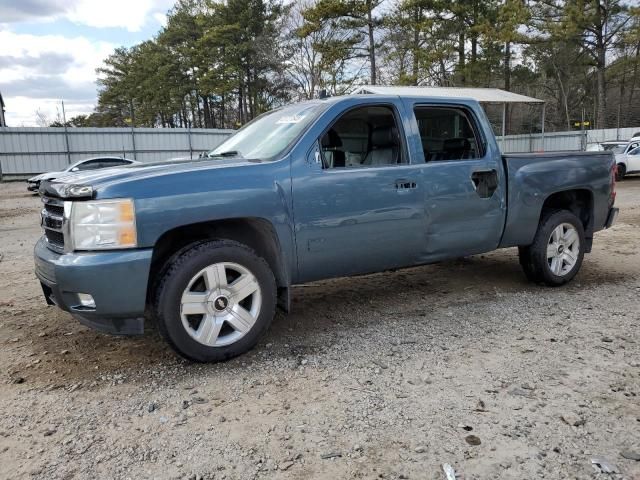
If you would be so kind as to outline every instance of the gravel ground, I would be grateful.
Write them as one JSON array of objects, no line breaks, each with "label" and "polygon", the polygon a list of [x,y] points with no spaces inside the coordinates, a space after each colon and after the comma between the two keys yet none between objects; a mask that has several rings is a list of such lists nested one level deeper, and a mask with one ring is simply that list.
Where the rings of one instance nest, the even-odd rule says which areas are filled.
[{"label": "gravel ground", "polygon": [[[640,178],[631,178],[618,185],[619,223],[599,235],[576,280],[564,288],[552,289],[528,284],[519,268],[515,249],[510,249],[452,262],[389,273],[315,283],[295,288],[292,314],[277,316],[266,338],[249,354],[221,365],[195,365],[176,358],[153,330],[137,338],[106,337],[81,326],[67,314],[45,305],[32,269],[32,247],[39,235],[39,200],[27,194],[21,182],[0,185],[0,478],[183,478],[187,479],[316,478],[446,479],[442,464],[451,464],[460,479],[580,479],[585,478],[640,479],[640,262]],[[608,467],[617,473],[601,473]]]}]

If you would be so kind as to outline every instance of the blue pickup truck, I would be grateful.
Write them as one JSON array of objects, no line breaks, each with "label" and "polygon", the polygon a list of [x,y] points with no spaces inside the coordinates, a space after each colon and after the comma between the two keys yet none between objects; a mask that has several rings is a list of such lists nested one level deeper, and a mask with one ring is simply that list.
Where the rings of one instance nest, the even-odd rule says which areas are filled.
[{"label": "blue pickup truck", "polygon": [[362,274],[424,264],[517,246],[525,275],[532,281],[557,287],[571,280],[577,273],[597,231],[609,227],[615,220],[615,161],[610,152],[502,155],[484,112],[476,101],[446,98],[352,95],[299,103],[274,110],[255,119],[202,159],[141,165],[72,174],[41,184],[43,236],[35,247],[35,268],[47,301],[67,311],[85,325],[113,334],[142,334],[146,318],[155,322],[164,339],[182,356],[200,362],[227,360],[252,348],[267,329],[278,306],[288,311],[291,286],[321,279]]}]

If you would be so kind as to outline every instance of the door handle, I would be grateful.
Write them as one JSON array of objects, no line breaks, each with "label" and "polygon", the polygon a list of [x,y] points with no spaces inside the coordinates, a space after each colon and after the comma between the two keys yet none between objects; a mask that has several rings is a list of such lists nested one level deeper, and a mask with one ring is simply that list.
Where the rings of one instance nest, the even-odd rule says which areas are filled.
[{"label": "door handle", "polygon": [[399,179],[395,181],[395,187],[398,191],[402,191],[407,190],[414,189],[418,188],[416,182],[410,180],[404,179]]}]

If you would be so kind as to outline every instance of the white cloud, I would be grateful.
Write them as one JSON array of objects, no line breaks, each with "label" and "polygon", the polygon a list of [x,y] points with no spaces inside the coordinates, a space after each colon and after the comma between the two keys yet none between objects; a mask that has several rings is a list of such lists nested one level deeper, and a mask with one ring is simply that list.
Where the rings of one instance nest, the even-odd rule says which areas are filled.
[{"label": "white cloud", "polygon": [[116,32],[109,34],[113,42],[96,41],[82,36],[73,36],[73,28],[69,33],[52,35],[20,34],[10,31],[13,23],[50,23],[65,19],[75,24],[99,28],[123,29],[136,33],[147,27],[155,29],[166,24],[166,12],[175,4],[175,0],[66,0],[0,0],[0,87],[6,106],[8,123],[14,126],[35,124],[35,111],[39,109],[49,118],[55,119],[60,100],[64,98],[68,118],[78,114],[90,112],[97,101],[96,75],[95,70],[102,65],[104,59],[123,43]]},{"label": "white cloud", "polygon": [[153,14],[153,18],[155,19],[157,23],[163,27],[167,26],[167,17],[166,13],[157,11]]},{"label": "white cloud", "polygon": [[60,35],[41,35],[19,34],[0,30],[0,57],[5,59],[0,65],[0,87],[6,104],[7,120],[10,125],[33,124],[35,120],[34,112],[39,108],[51,118],[55,118],[55,108],[63,98],[68,106],[66,116],[89,112],[96,100],[95,70],[117,45],[104,42],[93,42],[83,37],[68,38]]},{"label": "white cloud", "polygon": [[[10,127],[33,126],[37,126],[36,121],[36,111],[42,112],[47,119],[52,122],[62,115],[60,99],[43,99],[18,96],[5,99],[7,112],[7,122]],[[92,112],[94,108],[94,103],[87,103],[71,101],[65,101],[65,111],[67,120],[79,114],[88,114]]]},{"label": "white cloud", "polygon": [[10,0],[6,5],[4,0],[0,0],[0,24],[8,24],[27,21],[51,22],[61,19],[66,19],[76,24],[99,28],[122,28],[132,32],[139,32],[151,19],[163,26],[166,21],[163,14],[175,4],[175,0],[68,0],[64,2],[57,0]]},{"label": "white cloud", "polygon": [[0,23],[11,23],[15,22],[54,19],[62,15],[67,9],[71,0],[67,2],[63,2],[52,0],[12,0],[4,1],[0,0]]},{"label": "white cloud", "polygon": [[139,31],[145,24],[153,8],[153,4],[152,0],[81,0],[71,7],[66,17],[72,22],[98,28],[113,27],[120,27],[132,32]]}]

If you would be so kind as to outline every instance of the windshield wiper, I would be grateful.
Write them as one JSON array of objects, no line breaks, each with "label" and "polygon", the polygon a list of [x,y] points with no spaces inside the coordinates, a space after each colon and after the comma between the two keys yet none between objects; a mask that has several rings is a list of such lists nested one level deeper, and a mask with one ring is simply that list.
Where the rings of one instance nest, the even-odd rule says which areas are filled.
[{"label": "windshield wiper", "polygon": [[227,151],[219,153],[214,154],[210,154],[209,157],[234,157],[238,156],[241,157],[240,153],[235,150],[231,150],[233,151]]}]

